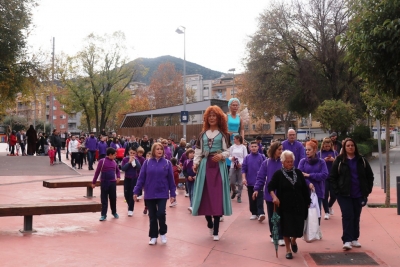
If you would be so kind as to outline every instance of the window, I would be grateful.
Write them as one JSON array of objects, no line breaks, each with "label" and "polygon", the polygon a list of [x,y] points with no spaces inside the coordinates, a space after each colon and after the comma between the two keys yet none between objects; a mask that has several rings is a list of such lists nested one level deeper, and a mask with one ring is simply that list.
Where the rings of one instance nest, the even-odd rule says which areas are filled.
[{"label": "window", "polygon": [[65,125],[63,124],[61,124],[60,127],[60,129],[65,129]]},{"label": "window", "polygon": [[64,115],[60,115],[60,119],[66,119],[66,116]]},{"label": "window", "polygon": [[56,98],[57,97],[53,96],[53,100],[56,100]]},{"label": "window", "polygon": [[256,129],[256,125],[254,123],[252,126],[253,131],[254,130]]},{"label": "window", "polygon": [[57,107],[55,106],[53,106],[53,110],[57,110]]},{"label": "window", "polygon": [[68,128],[71,129],[75,129],[76,127],[76,123],[68,123]]},{"label": "window", "polygon": [[209,94],[209,90],[204,89],[203,92],[203,96],[207,96],[208,98]]},{"label": "window", "polygon": [[209,86],[205,86],[204,85],[203,90],[209,90]]},{"label": "window", "polygon": [[46,96],[46,101],[49,101],[50,99],[50,97],[48,96]]},{"label": "window", "polygon": [[63,110],[65,107],[65,105],[60,106],[62,107]]},{"label": "window", "polygon": [[53,120],[57,119],[57,116],[55,115],[53,115]]},{"label": "window", "polygon": [[46,115],[46,120],[49,120],[49,115]]},{"label": "window", "polygon": [[270,129],[270,125],[268,124],[263,124],[262,126],[263,130],[269,130]]},{"label": "window", "polygon": [[244,130],[247,130],[245,131],[249,130],[249,126],[247,125],[246,125],[244,126]]},{"label": "window", "polygon": [[197,90],[197,85],[193,85],[190,87],[194,90]]}]

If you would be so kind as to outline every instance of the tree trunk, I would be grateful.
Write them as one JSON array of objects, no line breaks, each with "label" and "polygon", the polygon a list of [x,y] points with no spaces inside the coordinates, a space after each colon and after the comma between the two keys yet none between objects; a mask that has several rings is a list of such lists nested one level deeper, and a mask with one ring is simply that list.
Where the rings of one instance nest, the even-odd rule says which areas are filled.
[{"label": "tree trunk", "polygon": [[385,207],[390,207],[390,122],[391,114],[388,110],[387,112],[388,112],[386,120],[386,192]]}]

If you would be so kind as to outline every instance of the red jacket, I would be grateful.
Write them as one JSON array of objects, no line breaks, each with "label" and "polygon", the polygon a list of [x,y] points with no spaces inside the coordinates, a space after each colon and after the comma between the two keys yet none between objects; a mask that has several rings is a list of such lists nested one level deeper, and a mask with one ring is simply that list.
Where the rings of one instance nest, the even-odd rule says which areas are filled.
[{"label": "red jacket", "polygon": [[10,142],[9,140],[10,146],[15,146],[17,142],[17,137],[13,134],[11,134],[10,137]]},{"label": "red jacket", "polygon": [[48,153],[49,158],[54,158],[56,155],[55,151],[56,152],[55,150],[49,150]]}]

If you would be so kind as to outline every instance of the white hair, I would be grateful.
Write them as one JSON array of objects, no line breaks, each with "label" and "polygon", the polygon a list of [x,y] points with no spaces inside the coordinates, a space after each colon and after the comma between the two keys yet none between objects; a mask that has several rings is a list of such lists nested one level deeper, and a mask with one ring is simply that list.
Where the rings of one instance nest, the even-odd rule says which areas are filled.
[{"label": "white hair", "polygon": [[282,162],[286,161],[287,157],[292,157],[294,162],[295,158],[295,157],[293,153],[293,152],[289,151],[291,150],[286,150],[284,151],[283,151],[280,157],[281,161]]}]

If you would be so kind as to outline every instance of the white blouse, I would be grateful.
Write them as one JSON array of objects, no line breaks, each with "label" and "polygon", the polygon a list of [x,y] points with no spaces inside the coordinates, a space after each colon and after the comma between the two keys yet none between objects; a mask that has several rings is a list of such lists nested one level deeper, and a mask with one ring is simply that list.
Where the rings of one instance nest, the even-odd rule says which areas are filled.
[{"label": "white blouse", "polygon": [[[238,145],[235,144],[230,147],[230,154],[229,158],[232,162],[233,157],[237,158],[240,165],[241,164],[242,164],[245,157],[248,155],[246,147],[242,144]],[[232,163],[231,167],[235,166]]]}]

